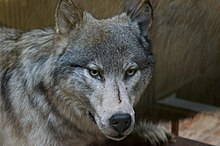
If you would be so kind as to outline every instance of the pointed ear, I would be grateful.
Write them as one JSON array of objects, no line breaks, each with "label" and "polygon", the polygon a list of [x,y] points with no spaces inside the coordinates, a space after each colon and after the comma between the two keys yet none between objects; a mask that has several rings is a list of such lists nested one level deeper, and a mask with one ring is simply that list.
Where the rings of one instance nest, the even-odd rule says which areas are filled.
[{"label": "pointed ear", "polygon": [[149,0],[140,0],[140,1],[135,7],[131,8],[128,9],[127,14],[133,22],[136,22],[139,26],[141,33],[141,34],[143,37],[147,37],[148,35],[148,33],[152,23],[153,15],[152,8]]},{"label": "pointed ear", "polygon": [[83,17],[83,12],[76,7],[72,0],[59,0],[59,2],[56,9],[55,16],[55,25],[56,33],[59,34],[63,35],[67,34],[77,26],[82,21]]}]

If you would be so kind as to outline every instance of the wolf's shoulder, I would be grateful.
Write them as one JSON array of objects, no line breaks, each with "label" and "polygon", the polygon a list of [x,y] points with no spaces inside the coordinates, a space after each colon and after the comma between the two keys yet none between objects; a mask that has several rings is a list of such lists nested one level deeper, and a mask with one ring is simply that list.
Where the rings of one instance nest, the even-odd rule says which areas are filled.
[{"label": "wolf's shoulder", "polygon": [[21,36],[22,32],[22,31],[17,29],[4,27],[0,27],[0,43],[4,42],[2,41],[11,40],[15,40],[19,37]]},{"label": "wolf's shoulder", "polygon": [[1,68],[10,63],[7,62],[10,62],[11,59],[9,58],[13,58],[13,53],[12,53],[16,45],[16,41],[20,36],[22,32],[19,30],[12,28],[0,27],[0,71],[1,69]]},{"label": "wolf's shoulder", "polygon": [[29,31],[23,31],[16,29],[12,28],[0,27],[0,71],[2,67],[3,68],[7,68],[13,64],[14,64],[23,58],[32,58],[38,56],[38,57],[45,53],[42,52],[48,52],[49,55],[53,41],[54,36],[54,32],[52,28],[40,29],[33,29]]},{"label": "wolf's shoulder", "polygon": [[29,31],[22,31],[18,29],[13,28],[3,27],[0,26],[0,43],[3,43],[5,41],[17,41],[17,42],[21,40],[25,41],[24,40],[24,39],[27,40],[31,39],[35,39],[40,38],[40,39],[44,38],[49,37],[54,34],[54,30],[52,28],[38,29],[33,29]]}]

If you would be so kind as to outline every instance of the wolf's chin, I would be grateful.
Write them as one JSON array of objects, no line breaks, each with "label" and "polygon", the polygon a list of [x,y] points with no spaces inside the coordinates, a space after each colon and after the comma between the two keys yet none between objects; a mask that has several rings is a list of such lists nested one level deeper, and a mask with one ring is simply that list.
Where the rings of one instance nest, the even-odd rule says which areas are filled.
[{"label": "wolf's chin", "polygon": [[126,136],[122,135],[115,136],[111,137],[113,136],[107,136],[106,134],[106,137],[112,140],[116,141],[120,141],[124,139],[127,135]]}]

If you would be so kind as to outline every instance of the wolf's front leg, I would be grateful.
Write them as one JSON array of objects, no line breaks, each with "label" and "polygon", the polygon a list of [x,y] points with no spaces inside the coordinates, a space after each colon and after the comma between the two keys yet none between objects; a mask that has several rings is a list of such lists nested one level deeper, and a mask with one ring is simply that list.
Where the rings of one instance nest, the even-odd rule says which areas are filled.
[{"label": "wolf's front leg", "polygon": [[134,137],[138,139],[144,143],[154,146],[163,145],[167,144],[169,142],[173,141],[174,137],[174,135],[173,135],[166,130],[163,126],[159,125],[152,124],[151,122],[146,122],[144,121],[137,124],[136,125],[133,133],[132,133]]}]

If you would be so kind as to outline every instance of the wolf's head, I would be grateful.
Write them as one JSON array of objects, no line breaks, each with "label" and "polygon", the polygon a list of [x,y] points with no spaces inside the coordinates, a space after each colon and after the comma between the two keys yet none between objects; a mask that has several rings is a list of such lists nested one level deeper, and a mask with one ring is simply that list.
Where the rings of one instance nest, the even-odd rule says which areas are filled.
[{"label": "wolf's head", "polygon": [[[57,7],[56,16],[56,31],[55,46],[60,52],[60,56],[57,62],[56,79],[57,86],[56,91],[57,97],[59,101],[59,107],[68,118],[78,122],[85,123],[97,128],[107,137],[114,140],[121,140],[133,131],[135,120],[134,111],[133,107],[139,100],[140,96],[145,88],[148,84],[152,73],[152,54],[150,48],[149,35],[148,31],[150,27],[152,18],[151,9],[147,1],[143,0],[132,10],[109,19],[98,20],[86,12],[77,9],[71,0],[61,0]],[[86,125],[81,125],[81,128],[86,127]]]}]

